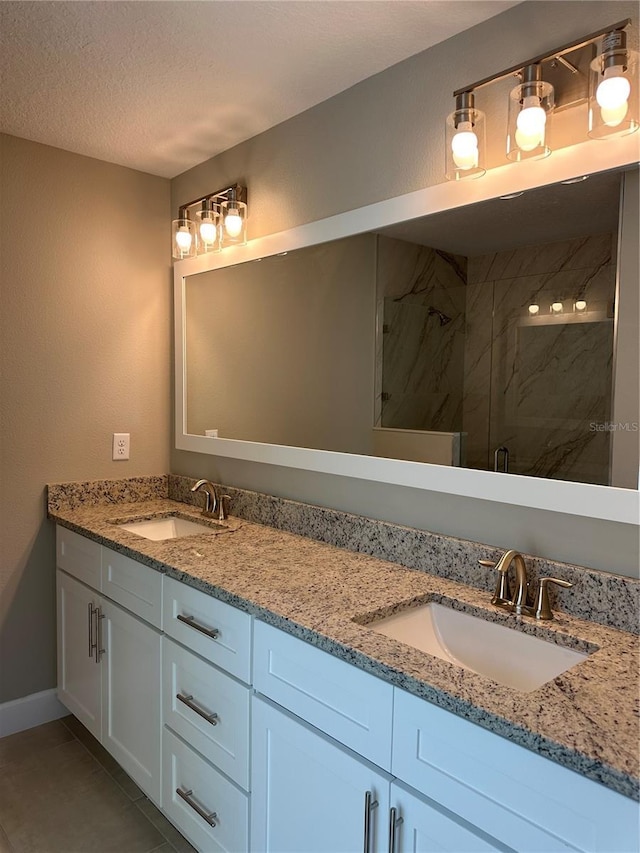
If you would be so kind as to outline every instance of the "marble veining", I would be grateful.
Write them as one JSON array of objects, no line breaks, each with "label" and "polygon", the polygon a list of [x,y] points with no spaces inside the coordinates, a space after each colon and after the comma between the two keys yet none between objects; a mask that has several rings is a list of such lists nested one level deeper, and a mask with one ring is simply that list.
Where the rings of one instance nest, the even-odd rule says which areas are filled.
[{"label": "marble veining", "polygon": [[[78,503],[79,486],[66,507],[57,492],[48,513],[53,520],[168,575],[204,591],[392,683],[630,797],[639,799],[638,720],[638,636],[561,612],[545,626],[507,614],[490,605],[486,572],[476,564],[479,548],[484,556],[496,555],[495,549],[319,508],[226,488],[232,499],[232,517],[244,519],[228,536],[212,536],[208,533],[156,543],[121,529],[112,520],[178,512],[187,518],[201,519],[188,488],[193,479],[169,476],[169,493],[189,495],[185,504],[161,497],[120,503],[116,514],[108,493],[101,502]],[[389,614],[410,604],[429,600],[441,601],[511,627],[578,650],[593,650],[587,660],[527,695],[433,657],[366,628],[373,615]],[[623,610],[637,605],[637,582],[612,576],[612,585],[604,574],[537,560],[537,570],[547,571],[550,565],[581,578],[580,607],[592,606],[596,616],[614,608],[609,597],[615,590]],[[427,550],[426,565],[417,571],[400,564],[400,559],[417,563]],[[281,528],[297,524],[307,529],[307,538]],[[316,541],[332,529],[339,544]],[[394,562],[358,549],[392,553]]]}]

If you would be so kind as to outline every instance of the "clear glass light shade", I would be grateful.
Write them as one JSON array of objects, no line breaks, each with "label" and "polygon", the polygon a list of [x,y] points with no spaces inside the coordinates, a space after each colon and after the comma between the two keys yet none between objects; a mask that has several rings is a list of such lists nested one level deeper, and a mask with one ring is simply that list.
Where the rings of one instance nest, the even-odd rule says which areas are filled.
[{"label": "clear glass light shade", "polygon": [[591,63],[588,116],[588,134],[591,138],[600,139],[615,138],[632,133],[640,127],[639,103],[640,95],[638,83],[638,52],[626,50],[624,64],[614,64],[605,68],[604,54],[597,56]]},{"label": "clear glass light shade", "polygon": [[554,100],[554,90],[552,85],[543,81],[519,84],[510,93],[506,151],[508,159],[517,162],[529,159],[539,159],[548,156],[552,150],[549,144],[549,136]]},{"label": "clear glass light shade", "polygon": [[222,239],[223,245],[240,244],[245,244],[247,241],[247,205],[241,201],[233,200],[223,201],[221,205],[222,227]]},{"label": "clear glass light shade", "polygon": [[486,171],[484,164],[486,146],[485,141],[485,116],[483,112],[472,108],[465,108],[456,110],[447,117],[445,131],[445,154],[446,160],[445,175],[448,180],[457,180],[482,177]]},{"label": "clear glass light shade", "polygon": [[180,218],[172,222],[172,254],[173,258],[178,260],[195,257],[197,252],[197,237],[196,224],[188,218]]},{"label": "clear glass light shade", "polygon": [[214,209],[204,209],[196,212],[196,222],[198,230],[197,253],[202,254],[221,251],[221,217],[219,211]]}]

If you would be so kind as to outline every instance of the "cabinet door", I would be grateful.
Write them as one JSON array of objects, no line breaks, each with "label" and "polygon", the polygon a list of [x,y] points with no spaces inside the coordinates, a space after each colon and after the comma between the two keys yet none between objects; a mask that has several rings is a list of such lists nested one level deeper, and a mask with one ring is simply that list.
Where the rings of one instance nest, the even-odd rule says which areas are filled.
[{"label": "cabinet door", "polygon": [[161,636],[159,632],[110,601],[103,599],[98,638],[101,650],[103,688],[103,745],[133,779],[155,803],[160,804],[161,788],[160,770],[161,757]]},{"label": "cabinet door", "polygon": [[507,849],[486,836],[479,834],[454,815],[439,807],[434,803],[414,795],[400,787],[395,783],[391,784],[391,804],[395,811],[395,820],[390,821],[389,833],[394,835],[394,847],[390,842],[389,849],[399,853],[436,853],[436,851],[449,851],[449,853],[480,853]]},{"label": "cabinet door", "polygon": [[57,591],[57,664],[58,698],[85,726],[97,739],[101,739],[101,667],[96,661],[95,645],[97,609],[100,599],[98,593],[61,571],[56,572]]},{"label": "cabinet door", "polygon": [[[254,696],[252,708],[252,789],[251,850],[256,853],[355,853],[385,851],[387,839],[389,777],[353,754],[264,701]],[[369,843],[365,846],[365,823],[370,827]],[[368,795],[376,806],[366,810]]]}]

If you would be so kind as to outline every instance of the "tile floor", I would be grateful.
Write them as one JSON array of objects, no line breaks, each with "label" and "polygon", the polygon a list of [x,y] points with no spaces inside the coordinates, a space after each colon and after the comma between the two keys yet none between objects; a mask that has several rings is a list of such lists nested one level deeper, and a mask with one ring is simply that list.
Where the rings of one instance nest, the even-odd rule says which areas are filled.
[{"label": "tile floor", "polygon": [[67,717],[0,739],[0,853],[152,853],[195,853],[194,849],[163,816],[112,758],[73,716]]}]

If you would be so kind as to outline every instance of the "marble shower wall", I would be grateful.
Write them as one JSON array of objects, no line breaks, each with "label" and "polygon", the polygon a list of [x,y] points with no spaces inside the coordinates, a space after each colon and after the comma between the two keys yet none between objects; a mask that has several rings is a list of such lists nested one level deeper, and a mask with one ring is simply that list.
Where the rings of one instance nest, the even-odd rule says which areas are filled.
[{"label": "marble shower wall", "polygon": [[454,432],[462,430],[465,345],[466,258],[450,255],[439,250],[380,235],[378,241],[377,283],[378,321],[383,333],[377,336],[376,426],[395,428]]},{"label": "marble shower wall", "polygon": [[[611,414],[613,339],[613,305],[615,290],[615,235],[606,234],[469,258],[466,316],[463,428],[467,433],[467,465],[478,468],[492,468],[494,449],[503,445],[509,448],[509,470],[515,473],[603,484],[608,484],[610,432],[594,430],[591,425],[607,423]],[[578,297],[586,299],[588,309],[580,314],[573,309]],[[563,302],[563,312],[553,317],[549,304]],[[531,317],[527,307],[532,303],[539,304],[539,314]]]}]

